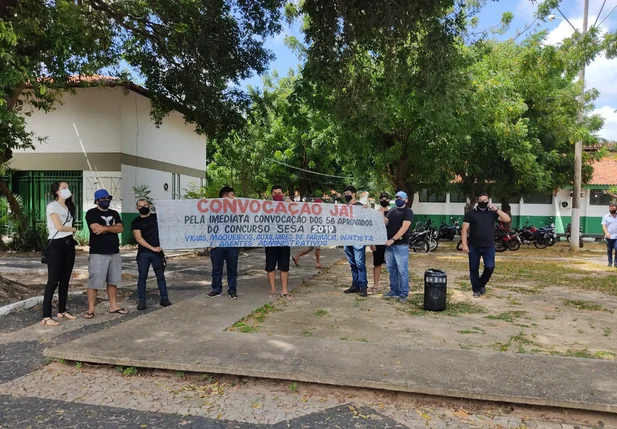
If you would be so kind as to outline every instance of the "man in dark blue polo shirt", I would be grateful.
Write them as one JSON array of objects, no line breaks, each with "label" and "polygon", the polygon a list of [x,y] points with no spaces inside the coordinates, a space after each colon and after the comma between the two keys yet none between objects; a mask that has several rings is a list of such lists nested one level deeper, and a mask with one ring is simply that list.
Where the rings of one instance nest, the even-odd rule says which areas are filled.
[{"label": "man in dark blue polo shirt", "polygon": [[[461,234],[463,251],[469,254],[469,258],[470,280],[472,287],[474,297],[478,298],[486,292],[486,286],[490,279],[495,267],[495,224],[497,220],[504,222],[510,222],[510,216],[490,203],[489,202],[489,197],[487,193],[483,193],[478,196],[476,207],[465,214]],[[481,257],[484,263],[484,269],[482,275],[479,274],[479,266]]]}]

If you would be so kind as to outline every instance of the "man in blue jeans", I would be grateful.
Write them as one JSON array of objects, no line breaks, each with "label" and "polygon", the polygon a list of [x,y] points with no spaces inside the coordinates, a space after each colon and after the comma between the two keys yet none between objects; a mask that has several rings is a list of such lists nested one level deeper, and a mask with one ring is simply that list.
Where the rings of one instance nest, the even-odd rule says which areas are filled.
[{"label": "man in blue jeans", "polygon": [[[238,298],[237,291],[238,267],[239,248],[235,247],[218,247],[210,249],[210,254],[212,266],[212,291],[206,295],[210,298],[222,296],[222,284],[224,263],[226,263],[227,269],[228,295],[230,299],[234,300]],[[225,186],[219,191],[219,198],[235,198],[235,193],[233,188]]]},{"label": "man in blue jeans", "polygon": [[[510,222],[510,216],[495,206],[489,203],[489,196],[485,193],[481,193],[477,199],[477,206],[465,214],[461,233],[462,245],[462,250],[469,255],[470,280],[474,298],[478,298],[486,293],[486,287],[495,268],[495,224],[498,220],[505,223]],[[479,274],[479,266],[481,257],[484,263],[484,269],[482,275]]]},{"label": "man in blue jeans", "polygon": [[146,310],[146,285],[149,269],[151,264],[156,277],[160,295],[160,305],[164,307],[172,305],[168,297],[167,287],[164,272],[165,266],[163,258],[163,253],[160,245],[157,220],[157,215],[151,212],[149,202],[145,199],[139,199],[137,202],[137,208],[140,214],[132,223],[132,228],[133,234],[138,244],[137,262],[138,266],[138,303],[137,310]]},{"label": "man in blue jeans", "polygon": [[604,216],[601,223],[605,236],[605,240],[607,245],[608,267],[612,267],[614,262],[617,268],[617,260],[614,261],[613,254],[614,252],[617,259],[617,204],[611,202],[609,206],[609,213]]},{"label": "man in blue jeans", "polygon": [[384,298],[391,299],[397,298],[401,303],[406,303],[408,298],[409,290],[409,248],[410,228],[413,221],[414,215],[413,211],[407,206],[408,198],[407,194],[402,191],[396,192],[395,202],[396,208],[389,210],[385,219],[387,234],[386,251],[385,255],[386,263],[390,278],[390,292],[383,295]]},{"label": "man in blue jeans", "polygon": [[[366,265],[365,261],[366,257],[366,246],[362,245],[363,246],[345,246],[344,250],[351,268],[352,276],[352,286],[344,291],[345,294],[359,293],[360,295],[364,297],[368,296],[367,291],[368,282]],[[343,196],[348,205],[364,206],[361,202],[357,201],[356,197],[357,189],[353,186],[347,186],[344,191]]]}]

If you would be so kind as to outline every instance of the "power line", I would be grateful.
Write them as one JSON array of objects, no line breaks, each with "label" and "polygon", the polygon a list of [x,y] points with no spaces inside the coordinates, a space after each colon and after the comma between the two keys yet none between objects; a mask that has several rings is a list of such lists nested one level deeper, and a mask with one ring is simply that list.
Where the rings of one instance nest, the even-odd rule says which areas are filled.
[{"label": "power line", "polygon": [[602,20],[598,25],[599,26],[601,26],[604,21],[610,16],[615,9],[617,9],[617,4]]},{"label": "power line", "polygon": [[592,27],[593,28],[595,27],[600,17],[606,3],[606,0],[604,0],[599,12],[598,13],[598,14]]},{"label": "power line", "polygon": [[326,174],[309,170],[304,169],[297,167],[278,161],[274,159],[268,159],[269,161],[297,170],[305,172],[312,174],[329,177],[344,179],[353,179],[353,177],[349,176],[342,176]]}]

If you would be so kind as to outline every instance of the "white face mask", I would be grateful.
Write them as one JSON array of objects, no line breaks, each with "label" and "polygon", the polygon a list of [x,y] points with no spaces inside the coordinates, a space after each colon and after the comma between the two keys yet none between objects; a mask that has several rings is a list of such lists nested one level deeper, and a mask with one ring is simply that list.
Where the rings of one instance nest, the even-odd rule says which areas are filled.
[{"label": "white face mask", "polygon": [[71,197],[72,195],[71,191],[67,188],[66,188],[59,191],[59,196],[65,200]]}]

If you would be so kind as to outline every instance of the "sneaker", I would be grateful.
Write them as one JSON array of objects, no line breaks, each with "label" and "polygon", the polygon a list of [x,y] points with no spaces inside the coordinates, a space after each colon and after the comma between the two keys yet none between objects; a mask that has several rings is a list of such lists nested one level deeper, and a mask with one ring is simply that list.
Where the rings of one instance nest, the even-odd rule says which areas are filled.
[{"label": "sneaker", "polygon": [[208,299],[209,298],[213,298],[221,296],[223,294],[220,292],[218,292],[214,290],[207,294]]},{"label": "sneaker", "polygon": [[360,288],[357,286],[351,286],[351,287],[343,292],[346,294],[358,293],[360,292]]},{"label": "sneaker", "polygon": [[480,291],[480,295],[482,295],[486,294],[486,288],[482,288]]},{"label": "sneaker", "polygon": [[[608,267],[612,267],[613,265],[614,264],[610,263],[609,262]],[[617,268],[617,265],[616,266]]]},{"label": "sneaker", "polygon": [[481,293],[479,292],[474,292],[473,295],[474,298],[479,298],[481,297]]},{"label": "sneaker", "polygon": [[137,310],[145,310],[146,308],[146,301],[141,301],[141,299],[138,303],[137,308]]},{"label": "sneaker", "polygon": [[165,298],[167,299],[161,299],[160,304],[163,307],[167,307],[172,305],[172,304],[169,299]]},{"label": "sneaker", "polygon": [[399,297],[398,299],[399,303],[405,304],[406,302],[407,304],[408,298],[406,297]]},{"label": "sneaker", "polygon": [[233,300],[237,299],[238,297],[238,296],[236,292],[230,292],[229,294],[229,298]]},{"label": "sneaker", "polygon": [[359,295],[362,297],[367,297],[368,295],[367,290],[367,286],[363,286],[365,287],[360,287],[360,290]]},{"label": "sneaker", "polygon": [[383,298],[387,299],[391,299],[398,298],[398,296],[392,292],[387,292],[389,293],[383,294]]}]

